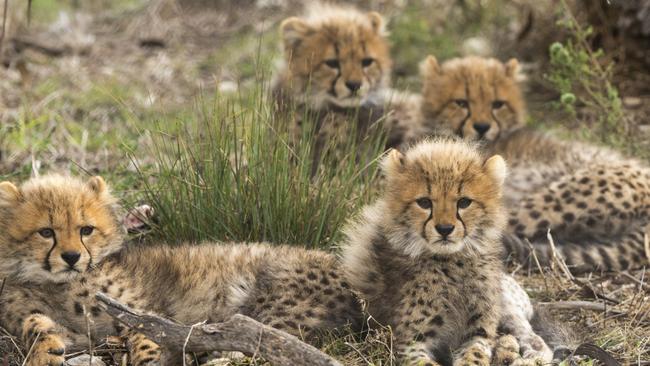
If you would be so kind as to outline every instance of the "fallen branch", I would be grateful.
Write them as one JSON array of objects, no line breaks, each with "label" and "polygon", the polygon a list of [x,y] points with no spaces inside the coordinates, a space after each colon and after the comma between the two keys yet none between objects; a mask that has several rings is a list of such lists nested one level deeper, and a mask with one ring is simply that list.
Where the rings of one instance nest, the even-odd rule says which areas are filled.
[{"label": "fallen branch", "polygon": [[26,49],[31,49],[38,52],[50,57],[59,57],[63,56],[71,51],[65,47],[61,46],[53,45],[48,45],[44,42],[33,37],[23,36],[18,37],[14,37],[11,41],[13,45],[17,52],[21,52]]},{"label": "fallen branch", "polygon": [[607,308],[605,304],[601,303],[586,301],[559,301],[555,302],[541,302],[537,305],[559,309],[568,309],[572,310],[577,309],[581,309],[597,311],[607,311],[613,314],[621,314],[621,312]]},{"label": "fallen branch", "polygon": [[260,323],[244,315],[236,314],[226,321],[221,323],[190,326],[182,325],[158,316],[140,313],[118,302],[105,294],[98,292],[95,297],[101,303],[107,313],[128,327],[133,329],[157,343],[162,348],[162,365],[177,365],[182,363],[184,347],[188,352],[229,351],[238,351],[248,355],[256,354],[275,365],[288,365],[343,366],[338,362],[312,346],[301,341],[297,338],[282,331]]}]

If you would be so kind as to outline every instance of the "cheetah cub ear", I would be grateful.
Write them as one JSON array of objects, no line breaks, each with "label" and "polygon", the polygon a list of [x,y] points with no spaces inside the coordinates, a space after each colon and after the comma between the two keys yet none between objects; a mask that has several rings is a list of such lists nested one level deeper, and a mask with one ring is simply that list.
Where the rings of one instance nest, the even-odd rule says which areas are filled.
[{"label": "cheetah cub ear", "polygon": [[401,152],[396,149],[391,149],[382,160],[381,165],[381,169],[386,177],[390,177],[400,173],[404,171],[405,165],[405,157]]},{"label": "cheetah cub ear", "polygon": [[90,178],[86,184],[89,189],[95,193],[95,194],[100,195],[106,191],[107,187],[105,182],[102,177],[98,176],[93,176],[95,177]]},{"label": "cheetah cub ear", "polygon": [[383,17],[378,13],[373,11],[368,13],[367,16],[370,21],[370,23],[375,33],[380,35],[384,35],[385,31],[384,22]]},{"label": "cheetah cub ear", "polygon": [[498,185],[498,186],[502,186],[505,180],[507,173],[507,168],[504,159],[499,155],[495,155],[486,160],[484,164],[484,168],[487,175],[491,177]]},{"label": "cheetah cub ear", "polygon": [[517,82],[521,82],[525,81],[525,75],[521,71],[519,61],[515,58],[508,60],[504,65],[505,69],[505,73],[507,77],[512,79]]},{"label": "cheetah cub ear", "polygon": [[421,62],[419,66],[419,70],[422,77],[426,79],[432,79],[440,75],[442,71],[435,56],[429,54],[426,59]]},{"label": "cheetah cub ear", "polygon": [[7,181],[3,181],[5,182],[0,183],[0,205],[11,205],[16,203],[22,199],[22,195],[20,191],[13,183]]},{"label": "cheetah cub ear", "polygon": [[297,17],[291,17],[286,19],[281,23],[280,30],[281,35],[286,49],[291,49],[298,45],[304,37],[313,32],[312,27],[303,20]]}]

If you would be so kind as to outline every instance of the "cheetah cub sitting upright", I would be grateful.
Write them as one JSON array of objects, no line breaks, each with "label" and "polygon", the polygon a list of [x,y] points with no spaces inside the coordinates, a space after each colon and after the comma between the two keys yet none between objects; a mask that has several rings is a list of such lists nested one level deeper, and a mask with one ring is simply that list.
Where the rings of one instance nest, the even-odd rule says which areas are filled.
[{"label": "cheetah cub sitting upright", "polygon": [[500,234],[506,219],[501,203],[501,191],[506,175],[505,161],[498,155],[486,160],[476,147],[470,143],[448,139],[441,139],[420,143],[403,154],[393,149],[382,162],[386,178],[384,194],[378,201],[364,210],[359,221],[348,227],[342,253],[343,267],[349,282],[367,302],[368,311],[377,321],[393,327],[398,357],[407,365],[426,365],[451,364],[452,354],[456,365],[489,365],[500,319],[502,267],[500,257]]}]

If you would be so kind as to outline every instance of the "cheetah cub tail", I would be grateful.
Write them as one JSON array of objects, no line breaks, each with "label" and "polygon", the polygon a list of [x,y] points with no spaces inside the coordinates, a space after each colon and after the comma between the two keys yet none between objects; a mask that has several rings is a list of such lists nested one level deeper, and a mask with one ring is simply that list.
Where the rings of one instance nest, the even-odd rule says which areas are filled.
[{"label": "cheetah cub tail", "polygon": [[650,226],[633,225],[618,238],[592,238],[588,241],[580,243],[560,239],[553,236],[554,248],[550,245],[550,240],[535,240],[529,241],[512,233],[503,233],[503,242],[506,252],[510,254],[508,260],[514,260],[531,268],[548,267],[559,258],[565,262],[571,273],[576,274],[601,270],[624,270],[632,268],[640,268],[649,264],[650,258],[650,253],[646,253],[646,241],[650,239]]}]

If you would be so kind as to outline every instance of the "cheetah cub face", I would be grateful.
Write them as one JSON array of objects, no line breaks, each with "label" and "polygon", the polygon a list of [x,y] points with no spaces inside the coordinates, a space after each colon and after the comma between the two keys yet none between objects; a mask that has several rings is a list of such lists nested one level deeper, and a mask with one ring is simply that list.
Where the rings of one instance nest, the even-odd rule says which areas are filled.
[{"label": "cheetah cub face", "polygon": [[393,149],[383,161],[383,170],[386,176],[384,203],[387,207],[382,212],[389,213],[384,224],[391,241],[401,246],[404,251],[414,257],[424,254],[445,255],[465,250],[471,250],[479,253],[497,250],[486,246],[496,245],[497,241],[484,239],[498,239],[504,223],[503,212],[501,205],[501,188],[506,175],[506,167],[503,159],[498,154],[486,160],[479,152],[476,146],[464,142],[442,139],[421,143],[403,154]]},{"label": "cheetah cub face", "polygon": [[506,64],[491,58],[469,57],[452,59],[440,65],[434,56],[428,56],[421,65],[423,84],[422,92],[423,100],[421,108],[424,118],[444,133],[456,135],[468,140],[479,140],[494,141],[504,134],[523,125],[525,116],[525,105],[520,88],[519,82],[522,78],[519,72],[519,65],[517,59],[511,59]]},{"label": "cheetah cub face", "polygon": [[0,276],[14,278],[15,280],[36,283],[67,282],[89,269],[108,255],[118,250],[122,244],[123,234],[115,213],[115,201],[102,178],[94,176],[85,183],[75,178],[56,176],[47,176],[28,180],[20,188],[9,182],[0,182]]},{"label": "cheetah cub face", "polygon": [[311,106],[319,108],[330,105],[342,107],[357,107],[364,102],[371,93],[387,85],[390,73],[391,65],[383,19],[377,12],[362,13],[354,9],[321,5],[312,7],[305,18],[292,17],[283,21],[281,28],[287,71],[287,85],[296,97],[305,99]]}]

